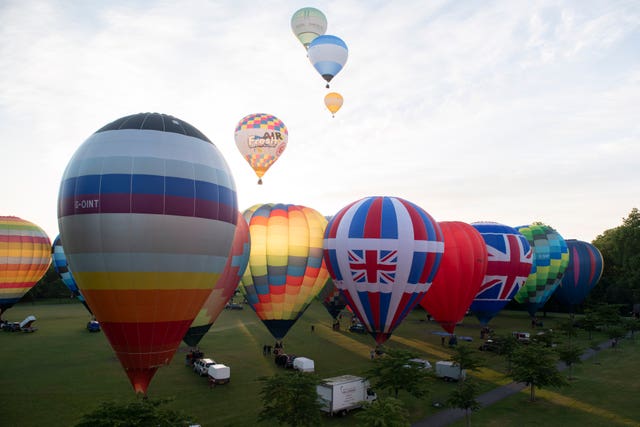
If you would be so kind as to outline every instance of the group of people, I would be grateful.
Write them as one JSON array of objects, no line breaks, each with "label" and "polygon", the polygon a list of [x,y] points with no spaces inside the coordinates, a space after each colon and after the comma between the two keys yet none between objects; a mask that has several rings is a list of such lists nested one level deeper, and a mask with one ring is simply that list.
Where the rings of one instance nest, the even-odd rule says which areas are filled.
[{"label": "group of people", "polygon": [[263,354],[264,356],[274,354],[274,355],[278,355],[282,353],[284,348],[283,343],[281,340],[276,340],[275,344],[273,346],[266,344],[263,345]]}]

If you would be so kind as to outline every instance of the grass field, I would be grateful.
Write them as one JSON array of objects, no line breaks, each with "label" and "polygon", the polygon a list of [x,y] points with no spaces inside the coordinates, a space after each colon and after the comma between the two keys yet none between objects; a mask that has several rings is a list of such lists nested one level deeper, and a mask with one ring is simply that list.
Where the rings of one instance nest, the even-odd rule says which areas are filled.
[{"label": "grass field", "polygon": [[[136,398],[127,378],[103,334],[86,332],[88,314],[80,304],[20,304],[5,313],[5,320],[18,321],[30,314],[36,315],[38,331],[34,333],[0,333],[0,423],[3,427],[54,426],[72,426],[84,414],[106,400],[126,401]],[[159,370],[147,392],[151,398],[174,398],[171,407],[185,411],[203,426],[254,426],[261,406],[259,378],[281,372],[270,357],[262,356],[262,345],[273,343],[273,338],[248,306],[243,310],[224,311],[200,345],[206,356],[231,366],[231,383],[209,389],[206,378],[198,376],[183,363],[187,347],[181,346],[170,365]],[[640,407],[636,403],[639,390],[635,376],[640,362],[636,342],[626,341],[620,349],[603,351],[598,357],[599,366],[588,360],[573,371],[576,378],[571,387],[554,394],[540,392],[540,402],[529,404],[525,394],[519,394],[473,415],[473,425],[528,425],[523,421],[539,419],[544,413],[547,425],[579,426],[592,425],[636,425],[640,419]],[[375,343],[370,336],[331,330],[331,318],[319,302],[315,301],[284,339],[286,353],[313,358],[318,376],[326,377],[344,374],[362,374],[372,365],[368,353]],[[389,341],[388,346],[409,348],[431,361],[449,358],[450,350],[441,346],[440,337],[431,332],[441,330],[437,324],[425,320],[424,312],[416,310],[408,316]],[[435,381],[429,396],[421,400],[404,394],[400,395],[414,422],[435,413],[434,401],[444,402],[455,384]],[[483,391],[511,381],[504,377],[505,362],[495,354],[485,354],[487,368],[476,374]],[[529,319],[524,312],[503,312],[490,325],[499,333],[508,333],[513,330],[529,330]],[[456,328],[457,335],[473,337],[473,347],[479,345],[479,325],[475,317],[468,317]],[[353,416],[341,418],[325,418],[324,424],[333,426],[354,425]],[[545,327],[553,327],[564,315],[550,315],[545,320]],[[589,342],[585,332],[577,337],[586,348]],[[615,402],[605,403],[609,396]]]}]

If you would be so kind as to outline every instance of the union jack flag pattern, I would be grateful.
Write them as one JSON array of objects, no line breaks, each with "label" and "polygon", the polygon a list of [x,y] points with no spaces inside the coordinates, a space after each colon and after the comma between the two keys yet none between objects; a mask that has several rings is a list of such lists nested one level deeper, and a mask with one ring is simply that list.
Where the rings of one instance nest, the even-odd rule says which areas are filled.
[{"label": "union jack flag pattern", "polygon": [[350,204],[337,213],[329,223],[325,232],[324,247],[325,262],[337,288],[341,290],[350,306],[379,344],[385,342],[392,332],[421,299],[429,288],[440,262],[444,248],[442,233],[436,221],[420,207],[403,199],[391,197],[369,197]]},{"label": "union jack flag pattern", "polygon": [[532,249],[525,236],[512,227],[496,223],[485,222],[472,224],[481,234],[487,246],[488,256],[487,270],[483,283],[470,308],[482,324],[487,324],[516,294],[529,276],[532,266]]}]

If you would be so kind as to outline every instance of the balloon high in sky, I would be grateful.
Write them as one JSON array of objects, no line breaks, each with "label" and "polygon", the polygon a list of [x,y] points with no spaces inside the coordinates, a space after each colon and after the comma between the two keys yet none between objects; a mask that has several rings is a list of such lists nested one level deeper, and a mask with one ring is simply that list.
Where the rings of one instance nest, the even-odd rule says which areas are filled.
[{"label": "balloon high in sky", "polygon": [[429,288],[438,269],[445,248],[442,233],[438,224],[426,211],[411,202],[395,197],[367,197],[344,207],[329,221],[324,240],[324,255],[331,277],[347,299],[349,305],[379,345],[383,344],[411,310],[418,304]]},{"label": "balloon high in sky", "polygon": [[234,180],[223,156],[207,137],[189,123],[168,115],[156,113],[142,113],[120,118],[96,131],[77,150],[68,164],[61,182],[58,201],[59,228],[64,240],[64,250],[77,283],[120,361],[135,391],[146,394],[148,385],[158,368],[169,363],[191,323],[223,273],[235,235],[238,207]]},{"label": "balloon high in sky", "polygon": [[335,117],[335,113],[340,109],[343,104],[343,96],[336,92],[332,92],[325,95],[324,99],[325,105],[330,112],[332,113],[332,117]]},{"label": "balloon high in sky", "polygon": [[438,223],[443,234],[445,249],[439,267],[432,284],[420,303],[433,317],[444,330],[452,334],[458,322],[463,319],[483,280],[487,269],[487,249],[483,239],[479,232],[469,224],[458,221],[444,221]]},{"label": "balloon high in sky", "polygon": [[564,238],[553,228],[544,224],[533,223],[535,224],[516,227],[518,231],[524,235],[533,249],[533,261],[531,271],[526,281],[514,298],[518,303],[525,304],[529,313],[533,318],[537,310],[541,309],[558,286],[569,262],[569,252]]},{"label": "balloon high in sky", "polygon": [[261,113],[254,113],[246,116],[240,120],[235,129],[235,140],[237,148],[245,159],[254,170],[259,179],[257,184],[262,184],[262,178],[266,172],[285,150],[288,142],[288,130],[282,121],[273,115]]},{"label": "balloon high in sky", "polygon": [[332,35],[321,35],[313,40],[309,46],[308,51],[308,57],[315,69],[327,83],[326,87],[329,88],[329,83],[343,68],[348,58],[348,48],[345,42],[339,37]]},{"label": "balloon high in sky", "polygon": [[290,204],[262,204],[253,206],[244,212],[244,217],[248,221],[251,243],[249,262],[239,288],[253,309],[275,339],[281,341],[326,283],[329,277],[322,254],[323,236],[327,221],[321,214],[312,208]]},{"label": "balloon high in sky", "polygon": [[470,224],[479,231],[483,238],[487,248],[488,260],[486,273],[480,288],[471,305],[470,309],[479,320],[481,324],[486,325],[507,303],[511,301],[524,283],[531,272],[533,251],[525,236],[512,227],[494,222],[479,222]]},{"label": "balloon high in sky", "polygon": [[319,36],[325,34],[327,27],[327,20],[325,15],[318,9],[311,7],[305,7],[295,12],[291,19],[291,28],[294,34],[307,50],[312,41]]},{"label": "balloon high in sky", "polygon": [[46,272],[51,262],[50,250],[52,246],[47,235],[39,226],[28,221],[14,216],[0,216],[0,316],[22,298],[42,277]]}]

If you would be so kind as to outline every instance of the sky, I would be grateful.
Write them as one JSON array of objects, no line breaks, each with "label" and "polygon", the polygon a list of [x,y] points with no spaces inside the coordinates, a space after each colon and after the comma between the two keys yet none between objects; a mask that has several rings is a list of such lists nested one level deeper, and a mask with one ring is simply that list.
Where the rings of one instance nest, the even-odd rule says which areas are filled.
[{"label": "sky", "polygon": [[[0,215],[18,216],[42,227],[52,240],[58,235],[57,198],[63,171],[77,148],[99,128],[121,117],[142,112],[170,114],[195,126],[218,147],[233,172],[241,211],[257,203],[288,203],[309,206],[330,217],[352,202],[368,196],[398,196],[421,206],[437,221],[494,221],[515,227],[540,221],[554,227],[564,238],[591,241],[606,230],[617,227],[640,202],[640,2],[636,0],[498,1],[391,0],[274,1],[220,0],[152,1],[2,0],[0,10]],[[328,18],[327,34],[339,36],[349,47],[348,62],[327,88],[290,28],[291,15],[301,7],[316,7]],[[239,120],[251,113],[269,113],[281,119],[290,131],[286,151],[266,173],[263,186],[235,146],[234,131]],[[343,94],[345,104],[333,119],[322,101],[329,90]]]}]

